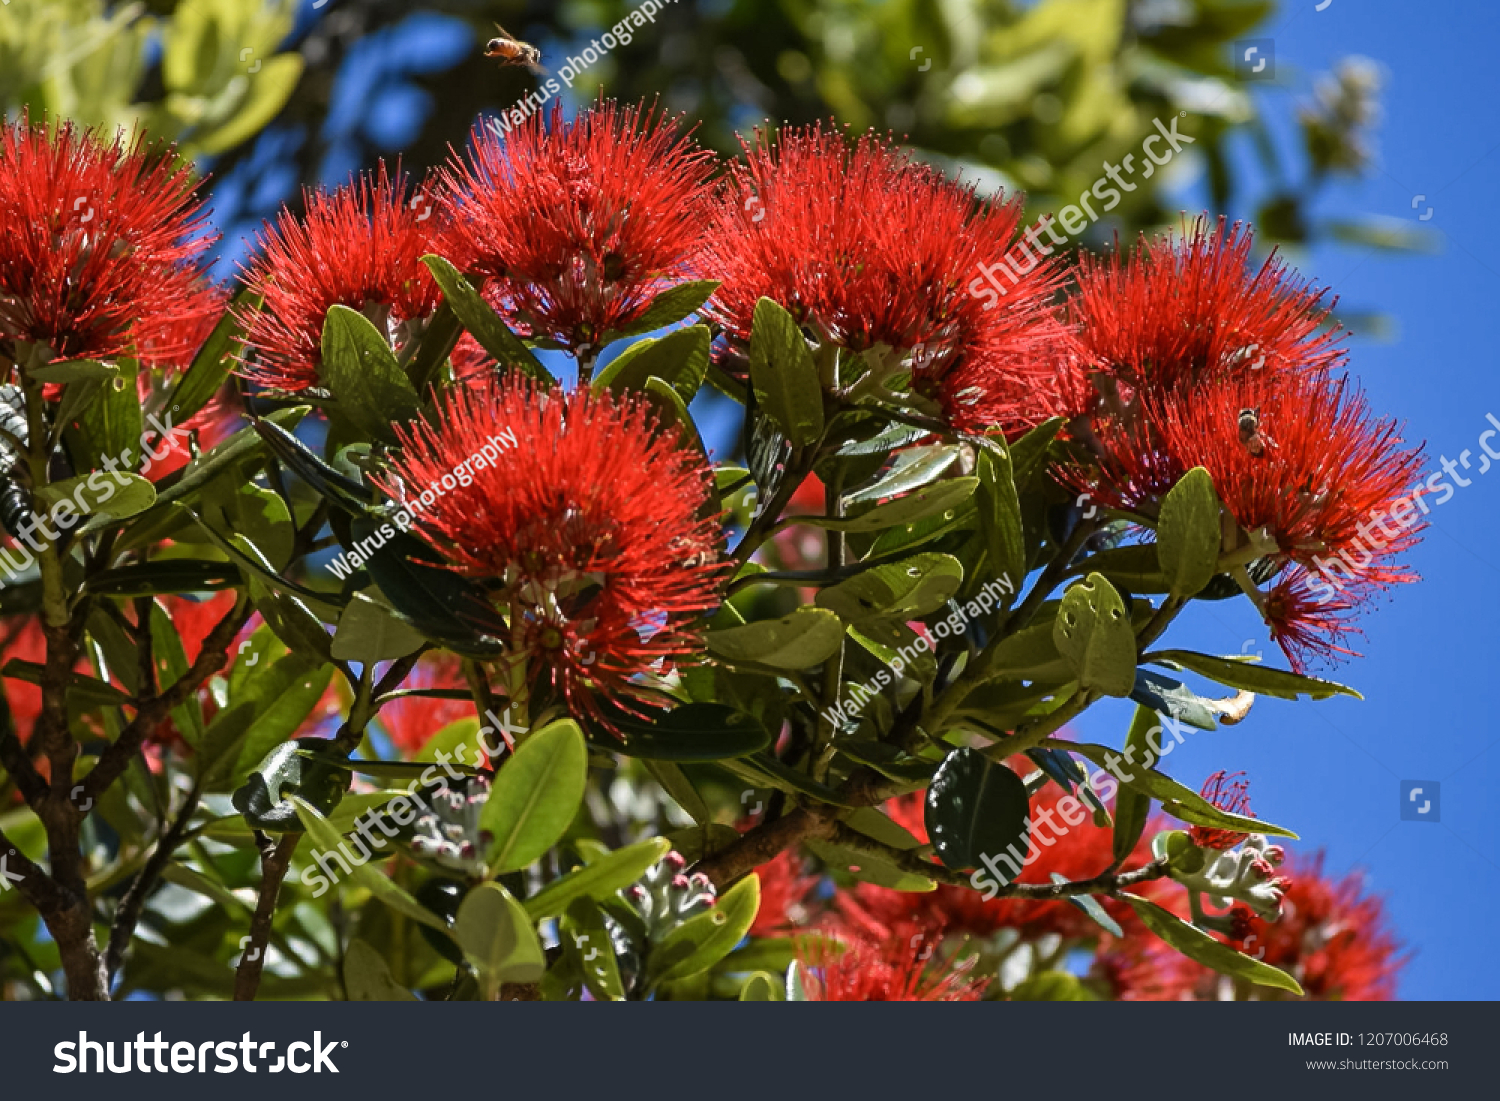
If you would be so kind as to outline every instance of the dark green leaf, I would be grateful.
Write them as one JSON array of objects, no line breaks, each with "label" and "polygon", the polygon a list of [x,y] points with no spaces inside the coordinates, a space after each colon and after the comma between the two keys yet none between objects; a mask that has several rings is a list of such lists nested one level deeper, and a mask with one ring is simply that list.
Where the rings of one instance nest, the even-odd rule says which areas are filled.
[{"label": "dark green leaf", "polygon": [[640,335],[675,324],[697,311],[719,287],[720,282],[709,280],[678,284],[658,294],[640,318],[619,331],[612,331],[604,334],[600,344],[605,344],[617,339]]},{"label": "dark green leaf", "polygon": [[977,472],[980,480],[976,503],[987,552],[990,574],[1010,580],[1009,592],[1015,593],[1026,573],[1027,554],[1020,502],[1013,474],[1011,456],[1001,445],[990,449],[981,450],[978,456]]},{"label": "dark green leaf", "polygon": [[454,266],[441,256],[430,254],[421,258],[443,291],[446,303],[473,338],[501,365],[517,367],[538,381],[551,382],[551,378],[532,353],[483,299],[480,294]]},{"label": "dark green leaf", "polygon": [[[994,872],[993,862],[1011,846],[1024,855],[1029,845],[1027,824],[1029,806],[1025,783],[1009,768],[991,761],[982,754],[966,746],[950,752],[938,769],[925,796],[924,821],[935,852],[944,865],[955,870],[990,866]],[[984,865],[983,857],[990,856],[993,865]]]},{"label": "dark green leaf", "polygon": [[196,354],[188,370],[178,382],[165,403],[164,411],[170,413],[175,423],[184,424],[211,400],[227,379],[243,346],[243,332],[236,314],[237,308],[249,315],[260,308],[262,297],[244,288],[220,318],[203,345]]},{"label": "dark green leaf", "polygon": [[732,707],[715,703],[690,703],[677,707],[654,720],[645,720],[605,703],[605,715],[624,740],[601,728],[590,727],[590,744],[598,748],[646,760],[665,761],[708,761],[743,756],[765,748],[770,742],[770,733],[753,717]]},{"label": "dark green leaf", "polygon": [[[1145,828],[1150,812],[1151,798],[1142,791],[1129,785],[1121,785],[1116,798],[1112,847],[1113,860],[1117,866],[1122,864],[1134,850]],[[1134,751],[1126,760],[1143,763],[1154,757],[1147,745],[1147,735],[1160,726],[1155,713],[1145,706],[1138,706],[1127,735],[1126,748]]]},{"label": "dark green leaf", "polygon": [[711,333],[706,325],[696,325],[668,333],[661,337],[637,342],[611,361],[595,378],[593,386],[596,391],[606,388],[621,393],[643,389],[651,376],[668,383],[684,402],[690,402],[702,385],[708,366]]},{"label": "dark green leaf", "polygon": [[814,516],[797,517],[797,522],[845,532],[871,532],[910,524],[939,515],[963,503],[973,496],[979,480],[973,476],[948,479],[842,519]]}]

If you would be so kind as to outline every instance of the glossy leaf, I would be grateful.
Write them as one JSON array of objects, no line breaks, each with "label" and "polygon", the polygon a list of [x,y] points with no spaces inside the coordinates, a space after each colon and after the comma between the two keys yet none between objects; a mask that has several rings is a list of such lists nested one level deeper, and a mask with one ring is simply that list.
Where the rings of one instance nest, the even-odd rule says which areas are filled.
[{"label": "glossy leaf", "polygon": [[837,614],[825,609],[802,607],[790,615],[774,620],[762,620],[723,630],[709,632],[704,639],[710,652],[730,661],[755,663],[781,669],[804,669],[821,663],[835,653],[843,640],[844,626]]},{"label": "glossy leaf", "polygon": [[1013,771],[964,746],[949,753],[933,778],[924,803],[924,822],[936,855],[947,867],[958,870],[982,867],[985,855],[995,859],[1012,847],[1024,855],[1028,844],[1029,801],[1024,783]]},{"label": "glossy leaf", "polygon": [[479,974],[487,999],[492,999],[502,982],[531,983],[539,981],[545,972],[545,957],[526,911],[499,883],[486,882],[472,889],[460,904],[451,933],[464,952],[466,958]]},{"label": "glossy leaf", "polygon": [[1171,667],[1189,670],[1228,686],[1282,699],[1295,700],[1305,695],[1315,701],[1341,694],[1363,699],[1362,695],[1352,688],[1330,681],[1263,666],[1256,663],[1180,650],[1154,651],[1144,659]]}]

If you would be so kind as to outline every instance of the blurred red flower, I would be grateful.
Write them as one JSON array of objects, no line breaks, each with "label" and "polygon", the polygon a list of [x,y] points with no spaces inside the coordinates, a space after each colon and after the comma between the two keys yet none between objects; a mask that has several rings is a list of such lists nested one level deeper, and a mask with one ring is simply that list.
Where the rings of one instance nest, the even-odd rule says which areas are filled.
[{"label": "blurred red flower", "polygon": [[[403,756],[413,757],[432,735],[450,723],[474,715],[474,704],[468,700],[407,696],[398,698],[380,707],[377,721]],[[401,685],[405,689],[467,688],[459,656],[444,651],[424,655]]]}]

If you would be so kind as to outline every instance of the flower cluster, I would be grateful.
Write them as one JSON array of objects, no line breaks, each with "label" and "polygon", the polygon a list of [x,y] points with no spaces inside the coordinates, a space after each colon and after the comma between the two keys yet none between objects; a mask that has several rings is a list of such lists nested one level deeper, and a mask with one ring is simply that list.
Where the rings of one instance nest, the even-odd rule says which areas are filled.
[{"label": "flower cluster", "polygon": [[979,261],[1003,254],[1017,238],[1022,216],[1020,201],[988,202],[870,133],[850,147],[842,133],[816,125],[745,146],[745,162],[734,166],[699,261],[704,273],[723,281],[708,310],[735,342],[747,343],[756,303],[764,296],[778,302],[819,340],[865,357],[867,370],[876,372],[889,353],[907,358],[913,392],[934,402],[954,426],[975,430],[998,426],[1014,432],[1049,416],[1057,357],[1067,345],[1066,332],[1051,308],[1061,271],[1050,263],[1037,266],[1023,277],[1001,311],[991,310],[967,289]]},{"label": "flower cluster", "polygon": [[[1416,576],[1396,560],[1414,544],[1426,505],[1413,490],[1421,454],[1404,446],[1397,425],[1373,416],[1362,395],[1338,372],[1345,359],[1322,292],[1303,283],[1272,257],[1257,268],[1249,266],[1250,233],[1221,223],[1212,231],[1200,220],[1179,240],[1169,236],[1142,244],[1133,254],[1080,262],[1077,294],[1067,307],[1080,349],[1063,384],[1072,433],[1089,446],[1089,457],[1060,470],[1061,477],[1102,506],[1150,521],[1167,492],[1192,468],[1205,468],[1232,523],[1222,550],[1244,563],[1257,558],[1274,582],[1270,591],[1249,591],[1295,669],[1342,651],[1352,616],[1369,597]],[[1334,589],[1315,576],[1331,560],[1355,561],[1360,571],[1331,603]],[[1389,511],[1402,518],[1395,530],[1381,523],[1385,538],[1372,538],[1371,529]]]},{"label": "flower cluster", "polygon": [[598,712],[586,684],[622,701],[632,695],[631,678],[655,665],[693,652],[695,620],[717,604],[719,530],[715,517],[703,515],[710,476],[698,452],[678,448],[678,430],[659,427],[645,402],[578,390],[565,394],[521,382],[453,390],[434,419],[402,433],[403,448],[384,487],[398,502],[413,498],[488,440],[498,425],[513,433],[517,444],[422,513],[416,527],[463,574],[489,584],[496,606],[509,614],[516,660],[526,660],[530,681],[547,680],[571,703]]}]

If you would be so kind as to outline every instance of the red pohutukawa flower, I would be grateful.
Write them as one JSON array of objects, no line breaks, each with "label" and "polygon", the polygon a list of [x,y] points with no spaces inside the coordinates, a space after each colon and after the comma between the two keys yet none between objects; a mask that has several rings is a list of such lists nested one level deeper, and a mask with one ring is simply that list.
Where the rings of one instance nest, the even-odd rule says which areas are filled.
[{"label": "red pohutukawa flower", "polygon": [[886,1001],[978,1001],[989,979],[969,977],[977,957],[957,962],[937,951],[938,936],[931,930],[905,923],[881,938],[843,933],[835,943],[823,938],[809,938],[798,944],[798,958],[808,1000],[863,1002]]},{"label": "red pohutukawa flower", "polygon": [[988,202],[871,133],[850,146],[842,133],[819,126],[789,130],[745,148],[745,163],[735,166],[703,248],[702,271],[723,281],[707,308],[736,341],[748,341],[757,300],[771,297],[820,337],[856,352],[882,345],[912,355],[914,389],[939,402],[952,422],[962,427],[1033,423],[1051,413],[1042,395],[1052,388],[1055,358],[1063,351],[1066,333],[1051,311],[1060,276],[1056,265],[1027,253],[1030,263],[1004,272],[1004,281],[985,275],[1018,247],[1021,201]]},{"label": "red pohutukawa flower", "polygon": [[[433,734],[451,722],[474,715],[474,704],[468,700],[405,696],[381,706],[377,721],[403,756],[413,757]],[[403,688],[414,689],[434,688],[461,689],[467,685],[457,656],[446,652],[425,655],[403,683]]]},{"label": "red pohutukawa flower", "polygon": [[1151,241],[1142,237],[1134,254],[1116,252],[1105,259],[1081,255],[1077,274],[1078,291],[1068,307],[1077,327],[1086,369],[1102,372],[1133,389],[1168,391],[1258,370],[1274,377],[1289,372],[1324,372],[1343,362],[1336,329],[1324,330],[1335,300],[1324,304],[1325,292],[1300,279],[1272,254],[1256,269],[1250,265],[1252,234],[1237,223],[1226,230],[1223,217],[1211,232],[1205,218],[1195,221],[1179,240],[1168,234]]},{"label": "red pohutukawa flower", "polygon": [[1342,593],[1329,594],[1330,581],[1301,566],[1291,566],[1281,573],[1264,595],[1263,610],[1272,638],[1282,650],[1294,671],[1302,672],[1315,663],[1328,663],[1339,657],[1361,656],[1344,645],[1352,635],[1363,634],[1351,622],[1367,586],[1358,585],[1353,596]]},{"label": "red pohutukawa flower", "polygon": [[1356,872],[1337,879],[1324,874],[1322,853],[1309,859],[1293,860],[1287,866],[1292,875],[1282,905],[1282,916],[1274,923],[1250,916],[1237,946],[1255,945],[1252,955],[1264,951],[1263,961],[1287,971],[1299,981],[1309,998],[1320,1000],[1389,1000],[1395,996],[1397,977],[1406,959],[1388,924],[1381,898],[1364,894],[1362,877]]},{"label": "red pohutukawa flower", "polygon": [[163,343],[163,325],[171,319],[192,315],[205,302],[200,259],[213,240],[203,232],[205,215],[195,197],[191,168],[168,149],[108,144],[66,122],[53,129],[24,120],[0,128],[0,221],[8,228],[0,243],[0,339],[39,345],[45,358],[111,358],[131,353],[148,333],[153,339],[153,355],[180,354],[184,349]]},{"label": "red pohutukawa flower", "polygon": [[640,319],[659,292],[691,276],[690,264],[707,223],[712,155],[679,131],[675,121],[642,106],[624,108],[604,100],[565,123],[558,103],[547,121],[539,112],[502,139],[485,128],[476,131],[468,160],[455,157],[443,174],[452,220],[444,254],[460,269],[486,278],[485,295],[524,336],[554,341],[571,350],[595,349]]},{"label": "red pohutukawa flower", "polygon": [[[1242,772],[1230,774],[1221,769],[1209,777],[1200,791],[1201,796],[1218,809],[1243,816],[1251,817],[1248,782],[1237,778],[1246,775]],[[1219,828],[1196,826],[1190,827],[1189,834],[1194,844],[1202,848],[1225,850],[1232,848],[1249,837],[1248,833]]]},{"label": "red pohutukawa flower", "polygon": [[440,291],[419,257],[433,251],[439,218],[431,200],[408,201],[402,181],[390,179],[383,162],[374,178],[366,176],[333,192],[306,192],[306,215],[300,220],[284,209],[274,226],[268,224],[259,239],[260,253],[244,275],[249,289],[263,296],[262,307],[245,318],[247,330],[242,375],[273,389],[294,393],[320,386],[321,340],[327,311],[336,304],[362,312],[387,336],[398,352],[420,335],[420,327],[441,301]]},{"label": "red pohutukawa flower", "polygon": [[[417,527],[460,573],[491,583],[497,606],[517,617],[532,680],[547,678],[570,702],[596,713],[592,693],[578,691],[587,685],[622,703],[636,697],[629,680],[665,661],[694,652],[693,621],[717,603],[719,520],[701,515],[711,475],[697,452],[677,448],[678,430],[662,429],[645,403],[581,389],[568,394],[521,383],[497,383],[451,392],[434,421],[401,432],[403,449],[384,488],[400,501],[432,499],[421,511]],[[454,469],[466,465],[466,475],[455,478]],[[429,491],[442,481],[445,492]]]}]

